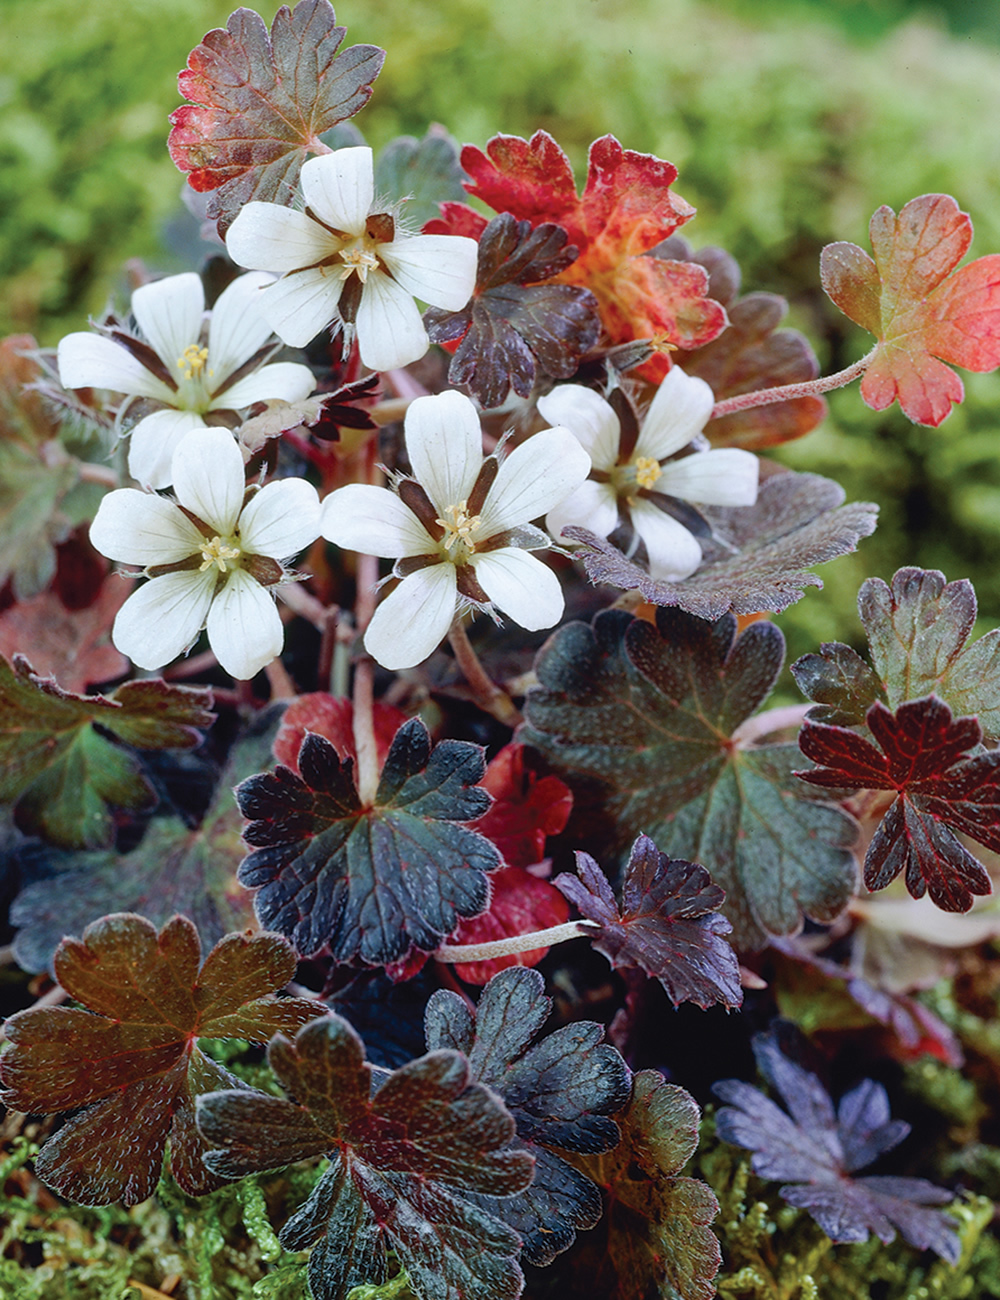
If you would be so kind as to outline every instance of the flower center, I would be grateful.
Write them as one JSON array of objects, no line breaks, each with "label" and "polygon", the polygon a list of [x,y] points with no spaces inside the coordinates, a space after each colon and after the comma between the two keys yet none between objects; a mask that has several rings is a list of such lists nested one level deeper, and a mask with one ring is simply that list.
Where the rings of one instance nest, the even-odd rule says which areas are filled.
[{"label": "flower center", "polygon": [[634,461],[635,481],[639,488],[653,489],[661,474],[661,467],[659,461],[650,457],[640,456]]},{"label": "flower center", "polygon": [[227,563],[238,559],[242,554],[240,546],[232,544],[233,538],[224,539],[217,535],[202,546],[201,551],[203,561],[199,568],[199,572],[203,572],[215,565],[223,575],[228,572]]},{"label": "flower center", "polygon": [[339,271],[340,278],[346,281],[352,274],[356,273],[362,283],[366,283],[367,274],[378,267],[379,259],[374,253],[359,245],[340,250],[340,256],[344,263],[343,268]]},{"label": "flower center", "polygon": [[468,501],[464,500],[446,507],[444,518],[438,518],[434,521],[444,529],[443,546],[449,553],[460,544],[469,552],[475,551],[474,535],[479,531],[482,520],[480,515],[469,516],[468,511]]},{"label": "flower center", "polygon": [[[208,348],[197,344],[190,344],[184,350],[182,356],[177,359],[177,364],[184,379],[189,381],[201,377],[207,363],[209,354]],[[208,370],[208,376],[213,375],[214,371]]]}]

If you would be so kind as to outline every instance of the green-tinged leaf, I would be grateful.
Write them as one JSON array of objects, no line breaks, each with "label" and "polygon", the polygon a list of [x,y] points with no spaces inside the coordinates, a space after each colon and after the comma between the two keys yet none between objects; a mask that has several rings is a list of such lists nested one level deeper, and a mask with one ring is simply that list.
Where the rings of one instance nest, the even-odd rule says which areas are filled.
[{"label": "green-tinged leaf", "polygon": [[380,153],[375,166],[375,189],[377,193],[407,200],[403,213],[408,222],[421,226],[438,215],[439,203],[464,199],[463,175],[456,143],[443,127],[433,123],[420,141],[411,136],[402,136],[391,141]]},{"label": "green-tinged leaf", "polygon": [[639,590],[645,599],[660,606],[675,606],[706,619],[715,619],[730,611],[743,615],[766,611],[780,612],[802,597],[805,587],[824,585],[809,568],[855,550],[859,539],[874,532],[878,507],[866,502],[843,505],[844,493],[837,483],[816,475],[790,472],[772,475],[762,483],[754,507],[702,508],[701,512],[710,523],[717,541],[704,544],[705,559],[697,571],[682,582],[659,581],[607,541],[572,525],[563,534],[583,543],[582,561],[592,582]]},{"label": "green-tinged leaf", "polygon": [[56,874],[26,886],[12,904],[11,923],[20,929],[13,946],[21,968],[31,971],[50,969],[54,952],[65,933],[80,933],[86,925],[107,913],[122,911],[136,912],[159,926],[177,912],[193,920],[205,942],[214,943],[227,933],[254,924],[251,896],[238,883],[236,874],[245,852],[241,837],[243,822],[232,788],[267,763],[281,710],[268,711],[235,743],[216,786],[213,800],[200,826],[193,830],[177,817],[153,818],[138,847],[123,856],[112,852],[51,853],[49,860]]},{"label": "green-tinged leaf", "polygon": [[850,647],[839,643],[822,643],[819,653],[804,655],[790,667],[801,692],[817,703],[808,716],[814,721],[841,726],[863,726],[868,710],[876,700],[886,701],[883,685],[864,660]]},{"label": "green-tinged leaf", "polygon": [[528,693],[521,741],[537,748],[575,794],[570,834],[623,863],[637,834],[646,833],[664,854],[702,864],[727,894],[723,911],[732,923],[737,947],[762,946],[768,935],[793,933],[807,916],[828,922],[844,908],[855,886],[856,868],[851,850],[857,834],[854,822],[836,807],[810,799],[807,788],[792,774],[801,761],[796,744],[744,745],[734,733],[768,695],[784,661],[784,640],[770,622],[753,623],[737,639],[735,619],[728,615],[712,625],[676,610],[658,609],[656,627],[616,610],[599,614],[592,625],[566,624],[545,644],[535,665],[540,685]]},{"label": "green-tinged leaf", "polygon": [[412,948],[432,952],[454,931],[459,919],[483,913],[489,900],[486,873],[501,865],[498,852],[489,841],[463,824],[482,816],[492,800],[478,785],[486,769],[481,748],[452,739],[433,746],[420,719],[412,719],[397,731],[384,766],[372,808],[362,808],[353,781],[351,759],[340,759],[334,747],[320,735],[307,733],[299,754],[299,775],[285,767],[244,780],[236,792],[242,814],[250,820],[243,837],[254,849],[240,867],[239,882],[257,890],[255,906],[262,925],[286,934],[304,956],[328,947],[336,961],[386,965],[403,960]]},{"label": "green-tinged leaf", "polygon": [[509,1147],[515,1124],[494,1093],[472,1080],[469,1064],[457,1051],[434,1051],[394,1071],[371,1097],[372,1070],[365,1062],[363,1044],[345,1020],[332,1016],[303,1027],[292,1042],[278,1035],[269,1046],[267,1059],[294,1101],[243,1091],[218,1091],[198,1099],[198,1125],[204,1137],[218,1149],[206,1154],[206,1164],[223,1177],[237,1177],[323,1154],[332,1161],[307,1200],[282,1227],[279,1239],[287,1250],[311,1249],[309,1279],[315,1300],[342,1300],[354,1286],[385,1281],[388,1249],[393,1249],[420,1300],[515,1300],[524,1283],[516,1261],[519,1239],[505,1224],[465,1198],[474,1193],[505,1197],[521,1192],[531,1180],[531,1158]]},{"label": "green-tinged leaf", "polygon": [[677,1176],[697,1146],[700,1112],[693,1098],[682,1088],[666,1083],[658,1072],[646,1069],[635,1076],[632,1100],[628,1108],[616,1117],[623,1133],[619,1147],[603,1155],[573,1156],[573,1163],[604,1188],[607,1201],[604,1221],[588,1239],[576,1260],[577,1294],[598,1300],[709,1300],[717,1293],[713,1282],[721,1262],[721,1246],[709,1226],[720,1208],[713,1191],[701,1180]]},{"label": "green-tinged leaf", "polygon": [[498,1093],[509,1107],[517,1128],[514,1149],[530,1152],[536,1161],[532,1185],[513,1198],[477,1197],[477,1203],[507,1223],[521,1238],[523,1259],[536,1266],[545,1266],[575,1241],[576,1230],[594,1227],[601,1214],[601,1197],[593,1184],[559,1155],[558,1151],[607,1151],[618,1145],[619,1131],[609,1114],[621,1108],[629,1094],[630,1075],[617,1049],[603,1042],[603,1027],[591,1021],[578,1021],[539,1037],[553,1005],[544,993],[544,980],[538,971],[514,967],[498,972],[486,986],[473,1013],[460,995],[441,989],[432,995],[425,1014],[428,1049],[452,1048],[468,1056],[473,1077]]},{"label": "green-tinged leaf", "polygon": [[25,353],[38,347],[31,336],[21,335],[0,340],[0,588],[12,580],[15,599],[27,599],[44,591],[56,572],[55,544],[66,539],[73,523],[60,508],[63,499],[78,481],[77,463],[63,450],[58,440],[58,421],[47,412],[39,393],[24,388],[43,376],[40,366]]},{"label": "green-tinged leaf", "polygon": [[209,690],[169,685],[158,678],[125,684],[107,696],[81,696],[62,690],[53,680],[40,678],[22,656],[15,656],[12,666],[0,657],[0,800],[15,803],[15,820],[22,831],[39,834],[59,847],[92,848],[108,845],[114,835],[112,808],[137,809],[155,802],[155,796],[136,758],[94,729],[95,723],[124,742],[146,749],[191,748],[200,742],[199,728],[209,727],[215,716],[208,711],[212,698]]},{"label": "green-tinged leaf", "polygon": [[194,1099],[205,1090],[244,1086],[199,1050],[197,1038],[239,1038],[262,1043],[281,1030],[292,1031],[316,1016],[316,1002],[272,996],[295,975],[296,958],[289,944],[277,934],[230,934],[218,943],[203,962],[197,930],[185,917],[174,917],[160,931],[144,918],[124,912],[102,918],[84,931],[82,940],[64,939],[55,955],[56,980],[81,1007],[32,1008],[8,1018],[4,1029],[10,1046],[0,1059],[1,1100],[14,1110],[49,1114],[82,1107],[46,1144],[35,1163],[38,1176],[61,1195],[85,1205],[136,1204],[151,1194],[160,1176],[165,1145],[170,1138],[172,1174],[185,1193],[201,1196],[226,1181],[202,1165],[205,1144],[194,1126]]}]

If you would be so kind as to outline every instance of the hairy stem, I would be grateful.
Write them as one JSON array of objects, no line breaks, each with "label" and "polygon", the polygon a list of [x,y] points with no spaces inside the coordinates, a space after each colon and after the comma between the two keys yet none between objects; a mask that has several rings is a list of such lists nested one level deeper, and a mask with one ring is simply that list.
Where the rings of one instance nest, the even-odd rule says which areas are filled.
[{"label": "hairy stem", "polygon": [[593,933],[600,928],[595,922],[581,920],[567,922],[530,933],[478,944],[462,945],[443,945],[433,953],[435,961],[446,963],[465,963],[481,961],[551,946]]},{"label": "hairy stem", "polygon": [[481,708],[509,727],[514,728],[521,722],[521,715],[508,694],[488,676],[470,642],[460,616],[456,616],[448,635],[457,663],[473,693],[475,701]]},{"label": "hairy stem", "polygon": [[[375,662],[370,656],[364,653],[355,666],[353,696],[353,731],[357,761],[356,784],[362,807],[373,805],[379,781],[379,774],[373,715]],[[358,558],[355,621],[357,634],[363,634],[374,614],[378,576],[378,560],[375,556],[360,554]],[[371,439],[366,446],[364,456],[364,482],[371,483],[378,479],[379,473],[376,465],[377,443]]]},{"label": "hairy stem", "polygon": [[778,707],[767,710],[748,719],[734,730],[731,738],[732,744],[739,749],[744,749],[762,737],[780,730],[801,727],[809,710],[815,706],[811,702],[806,704]]},{"label": "hairy stem", "polygon": [[845,369],[832,375],[801,382],[739,394],[716,403],[711,414],[712,419],[761,406],[774,404],[805,396],[819,395],[847,385],[864,374],[874,357],[876,349],[872,349],[869,353]]}]

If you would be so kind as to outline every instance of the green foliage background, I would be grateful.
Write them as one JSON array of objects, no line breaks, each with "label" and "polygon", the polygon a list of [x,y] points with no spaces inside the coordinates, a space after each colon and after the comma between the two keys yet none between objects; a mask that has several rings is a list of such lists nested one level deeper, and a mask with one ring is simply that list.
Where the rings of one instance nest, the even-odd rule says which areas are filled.
[{"label": "green foliage background", "polygon": [[[859,356],[867,341],[824,300],[818,286],[818,250],[833,238],[865,243],[868,217],[881,202],[897,208],[923,191],[950,191],[972,215],[976,229],[975,255],[1000,249],[1000,50],[966,34],[989,20],[987,7],[965,0],[893,26],[911,7],[901,0],[859,6],[852,0],[779,0],[765,7],[738,0],[504,0],[346,0],[337,7],[350,41],[382,43],[390,52],[373,100],[355,121],[375,145],[439,120],[460,140],[482,144],[498,130],[525,135],[543,126],[566,146],[581,170],[590,140],[610,130],[628,146],[670,158],[680,169],[679,191],[700,210],[686,232],[695,244],[723,243],[743,264],[745,288],[777,289],[793,302],[792,320],[811,337],[825,369],[838,368]],[[0,84],[0,332],[28,329],[50,345],[124,287],[123,262],[136,256],[163,270],[183,269],[178,177],[166,153],[167,114],[177,105],[175,74],[206,29],[224,23],[231,6],[218,0],[86,0],[1,0]],[[938,431],[913,428],[897,411],[878,416],[865,410],[854,388],[835,395],[827,425],[780,456],[788,463],[829,473],[853,496],[878,500],[883,524],[858,554],[825,570],[826,594],[810,594],[781,619],[796,654],[824,639],[857,637],[852,600],[862,578],[908,562],[942,567],[949,577],[972,576],[988,620],[1000,615],[1000,572],[992,561],[1000,538],[1000,476],[996,432],[1000,377],[967,377],[968,401]]]}]

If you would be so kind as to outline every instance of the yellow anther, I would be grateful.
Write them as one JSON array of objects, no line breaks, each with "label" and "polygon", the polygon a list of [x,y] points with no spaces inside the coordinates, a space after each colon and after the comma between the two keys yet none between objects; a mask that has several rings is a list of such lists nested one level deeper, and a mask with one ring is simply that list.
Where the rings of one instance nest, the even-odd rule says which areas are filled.
[{"label": "yellow anther", "polygon": [[679,350],[679,345],[671,340],[665,333],[659,333],[652,336],[650,340],[650,345],[653,351],[661,354],[668,353]]},{"label": "yellow anther", "polygon": [[340,250],[340,256],[345,264],[340,273],[341,278],[346,281],[352,273],[357,273],[362,283],[366,283],[368,272],[377,268],[380,262],[376,255],[360,247],[355,246],[350,248]]},{"label": "yellow anther", "polygon": [[634,463],[636,484],[641,488],[653,489],[661,474],[661,467],[659,461],[650,457],[638,457]]},{"label": "yellow anther", "polygon": [[190,380],[201,374],[207,362],[209,353],[207,347],[201,347],[196,344],[190,344],[185,349],[181,357],[177,359],[177,364],[181,371],[184,379]]},{"label": "yellow anther", "polygon": [[203,545],[201,549],[203,561],[199,568],[199,572],[204,572],[215,564],[223,574],[228,572],[227,561],[237,559],[241,554],[241,548],[225,543],[221,537],[217,535]]},{"label": "yellow anther", "polygon": [[460,541],[466,544],[470,550],[475,548],[472,538],[481,525],[481,516],[468,516],[467,511],[467,501],[463,500],[459,503],[448,506],[445,512],[446,518],[438,518],[434,521],[445,530],[444,545],[449,552]]}]

